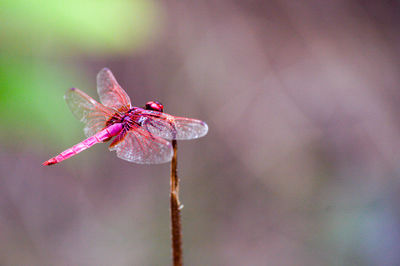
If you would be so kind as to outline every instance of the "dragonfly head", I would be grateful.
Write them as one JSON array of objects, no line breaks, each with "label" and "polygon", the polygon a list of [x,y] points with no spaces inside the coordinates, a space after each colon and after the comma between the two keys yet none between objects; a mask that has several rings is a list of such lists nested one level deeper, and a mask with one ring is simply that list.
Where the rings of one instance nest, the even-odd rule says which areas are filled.
[{"label": "dragonfly head", "polygon": [[163,106],[160,102],[154,101],[150,101],[146,103],[145,108],[146,110],[150,110],[154,111],[163,112]]}]

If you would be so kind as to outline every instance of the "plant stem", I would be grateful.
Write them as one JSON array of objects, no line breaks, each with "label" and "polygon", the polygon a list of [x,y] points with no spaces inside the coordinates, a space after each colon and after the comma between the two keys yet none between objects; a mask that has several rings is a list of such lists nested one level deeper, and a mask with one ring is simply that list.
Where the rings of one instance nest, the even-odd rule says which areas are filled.
[{"label": "plant stem", "polygon": [[170,191],[170,197],[171,219],[171,226],[172,244],[173,266],[183,266],[182,253],[182,242],[181,238],[182,238],[181,230],[180,213],[181,205],[179,201],[179,179],[177,175],[177,141],[172,139],[173,153],[173,157],[171,163],[171,168]]}]

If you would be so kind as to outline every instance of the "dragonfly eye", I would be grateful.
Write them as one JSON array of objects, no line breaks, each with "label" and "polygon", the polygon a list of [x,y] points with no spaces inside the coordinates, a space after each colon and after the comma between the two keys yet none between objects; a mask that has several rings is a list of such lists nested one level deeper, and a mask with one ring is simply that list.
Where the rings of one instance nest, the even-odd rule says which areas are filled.
[{"label": "dragonfly eye", "polygon": [[146,103],[145,108],[146,110],[150,110],[154,111],[163,112],[163,106],[160,102],[154,101],[150,101]]}]

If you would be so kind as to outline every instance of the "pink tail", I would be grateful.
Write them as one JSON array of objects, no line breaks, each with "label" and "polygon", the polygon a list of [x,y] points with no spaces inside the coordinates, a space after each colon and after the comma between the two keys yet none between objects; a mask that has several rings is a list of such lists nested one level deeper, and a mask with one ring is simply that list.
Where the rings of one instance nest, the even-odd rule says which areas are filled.
[{"label": "pink tail", "polygon": [[106,128],[92,136],[83,141],[64,151],[58,155],[44,162],[42,165],[50,165],[58,163],[75,155],[82,151],[87,149],[95,144],[105,141],[118,134],[119,134],[123,127],[122,123],[116,123]]}]

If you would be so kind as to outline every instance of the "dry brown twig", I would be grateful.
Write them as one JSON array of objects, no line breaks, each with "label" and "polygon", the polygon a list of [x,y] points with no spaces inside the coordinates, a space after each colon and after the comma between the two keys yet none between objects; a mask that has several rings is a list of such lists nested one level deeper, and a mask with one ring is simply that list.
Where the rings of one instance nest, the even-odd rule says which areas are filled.
[{"label": "dry brown twig", "polygon": [[173,265],[176,266],[183,266],[182,249],[182,237],[181,228],[180,215],[181,205],[179,201],[179,179],[177,175],[177,141],[172,139],[173,153],[173,157],[171,163],[171,168],[170,191],[170,200],[171,222],[172,249]]}]

